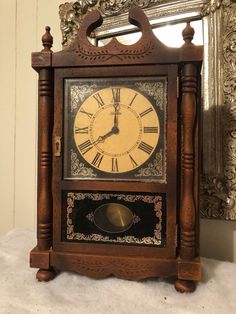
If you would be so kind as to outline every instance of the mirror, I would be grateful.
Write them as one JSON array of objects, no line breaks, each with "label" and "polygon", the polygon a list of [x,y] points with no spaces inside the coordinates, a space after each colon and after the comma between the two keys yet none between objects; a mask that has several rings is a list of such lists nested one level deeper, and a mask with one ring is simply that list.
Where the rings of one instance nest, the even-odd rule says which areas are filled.
[{"label": "mirror", "polygon": [[[183,46],[183,41],[182,32],[186,25],[186,23],[177,23],[177,24],[161,26],[152,29],[154,33],[159,40],[167,46],[171,47],[175,47],[177,48]],[[201,19],[196,21],[191,22],[191,26],[194,28],[195,32],[193,42],[196,45],[203,45],[203,34],[202,23]],[[129,34],[119,35],[115,37],[122,43],[126,45],[131,45],[138,41],[141,37],[141,32],[134,32]],[[111,39],[110,37],[106,37],[98,40],[97,42],[98,46],[103,46],[107,44]]]},{"label": "mirror", "polygon": [[[187,1],[155,0],[84,0],[62,4],[59,9],[63,41],[62,42],[64,48],[68,47],[75,37],[77,31],[86,13],[91,10],[98,9],[104,18],[104,23],[93,35],[93,44],[104,45],[112,36],[117,36],[123,42],[127,44],[137,40],[139,35],[134,26],[129,24],[127,20],[127,13],[131,5],[135,4],[144,9],[156,34],[165,44],[180,45],[179,41],[175,44],[166,32],[174,33],[177,40],[178,33],[181,39],[182,25],[189,19],[196,32],[195,44],[204,44],[204,58],[202,76],[202,118],[203,122],[201,200],[201,209],[202,217],[232,220],[236,220],[236,86],[236,0],[191,0]],[[163,40],[169,39],[169,43]]]}]

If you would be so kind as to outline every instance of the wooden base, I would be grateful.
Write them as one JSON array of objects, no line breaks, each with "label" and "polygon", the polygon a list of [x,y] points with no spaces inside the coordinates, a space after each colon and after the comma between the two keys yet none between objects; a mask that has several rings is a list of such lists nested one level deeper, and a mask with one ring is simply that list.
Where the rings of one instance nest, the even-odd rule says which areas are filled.
[{"label": "wooden base", "polygon": [[114,276],[118,278],[137,281],[148,278],[161,277],[176,277],[178,278],[175,283],[176,290],[180,292],[193,292],[195,289],[195,281],[199,281],[201,278],[201,267],[199,257],[189,261],[178,258],[166,258],[134,256],[126,256],[102,255],[60,251],[54,251],[53,249],[46,251],[41,251],[36,247],[30,252],[30,267],[39,268],[36,278],[40,281],[48,281],[53,279],[56,275],[55,269],[62,271],[73,271],[86,276],[94,278],[104,278],[110,276]]},{"label": "wooden base", "polygon": [[55,270],[52,268],[50,269],[39,269],[36,275],[36,277],[40,282],[42,281],[47,282],[55,278],[56,274]]},{"label": "wooden base", "polygon": [[[178,292],[183,293],[191,293],[195,291],[196,287],[195,281],[177,279],[175,283],[175,288]],[[54,279],[56,276],[56,271],[52,268],[47,270],[43,269],[39,269],[36,275],[36,278],[41,282],[47,282]]]},{"label": "wooden base", "polygon": [[178,279],[179,280],[176,280],[175,284],[175,288],[178,292],[185,293],[190,293],[195,291],[196,287],[195,283],[194,281]]}]

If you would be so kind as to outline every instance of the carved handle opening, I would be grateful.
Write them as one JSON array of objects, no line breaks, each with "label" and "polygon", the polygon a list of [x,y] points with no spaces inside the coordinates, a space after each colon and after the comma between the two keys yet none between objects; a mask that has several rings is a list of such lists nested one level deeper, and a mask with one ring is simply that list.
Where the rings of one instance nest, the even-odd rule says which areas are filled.
[{"label": "carved handle opening", "polygon": [[54,156],[56,157],[60,157],[61,155],[61,137],[57,136],[56,136],[54,140]]}]

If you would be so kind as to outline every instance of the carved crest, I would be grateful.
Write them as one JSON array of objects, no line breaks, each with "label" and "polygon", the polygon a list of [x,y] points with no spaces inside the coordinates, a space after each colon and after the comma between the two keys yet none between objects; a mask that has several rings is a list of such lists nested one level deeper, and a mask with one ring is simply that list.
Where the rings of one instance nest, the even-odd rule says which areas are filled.
[{"label": "carved crest", "polygon": [[[191,44],[192,34],[188,39],[188,32],[191,31],[191,27],[186,28],[185,33],[183,33],[184,39],[189,47],[187,53],[185,49],[171,48],[167,47],[153,34],[151,26],[144,12],[138,6],[133,6],[129,12],[129,22],[139,28],[142,34],[141,38],[135,43],[131,45],[123,45],[114,37],[105,47],[96,47],[88,40],[88,36],[97,28],[102,25],[103,19],[101,14],[98,10],[94,10],[88,13],[86,18],[81,25],[74,41],[69,47],[60,52],[53,54],[53,66],[57,66],[57,64],[68,66],[68,59],[70,59],[70,65],[76,66],[104,64],[130,64],[131,60],[133,64],[158,63],[158,59],[162,60],[161,63],[177,63],[182,61],[180,60],[191,61],[195,60],[199,62],[202,58],[202,46],[195,46]],[[67,63],[63,64],[64,59]],[[69,57],[63,58],[67,55]]]}]

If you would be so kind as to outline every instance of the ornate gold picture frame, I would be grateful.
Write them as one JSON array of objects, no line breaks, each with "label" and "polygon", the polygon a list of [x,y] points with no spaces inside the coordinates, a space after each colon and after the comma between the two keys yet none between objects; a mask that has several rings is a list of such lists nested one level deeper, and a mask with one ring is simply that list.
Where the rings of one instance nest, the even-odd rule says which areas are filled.
[{"label": "ornate gold picture frame", "polygon": [[182,21],[202,19],[204,44],[204,66],[202,78],[203,114],[202,168],[201,191],[201,209],[202,217],[232,220],[236,220],[236,73],[236,0],[192,0],[186,1],[154,0],[86,0],[82,1],[67,2],[59,7],[63,40],[62,45],[67,48],[74,39],[81,22],[88,11],[98,9],[104,17],[104,23],[94,35],[94,41],[100,38],[109,37],[120,34],[127,34],[136,30],[128,24],[126,13],[132,5],[136,5],[144,9],[154,28],[169,23],[177,23]]}]

